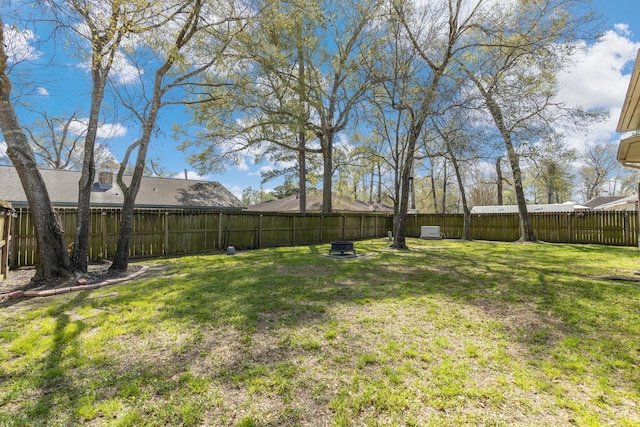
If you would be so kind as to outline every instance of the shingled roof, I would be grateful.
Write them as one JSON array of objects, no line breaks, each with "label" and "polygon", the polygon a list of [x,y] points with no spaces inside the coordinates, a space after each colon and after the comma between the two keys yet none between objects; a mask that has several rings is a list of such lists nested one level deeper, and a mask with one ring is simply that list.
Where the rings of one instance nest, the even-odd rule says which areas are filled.
[{"label": "shingled roof", "polygon": [[[394,209],[381,203],[372,202],[368,203],[356,200],[350,200],[343,197],[333,196],[332,204],[333,211],[337,212],[341,211],[358,212],[393,212]],[[271,212],[299,212],[299,201],[298,196],[294,195],[286,198],[273,200],[246,207],[248,211]],[[322,190],[312,189],[307,192],[306,208],[308,212],[320,212],[322,209]]]},{"label": "shingled roof", "polygon": [[618,201],[626,197],[627,196],[599,196],[595,197],[584,203],[584,205],[592,209],[595,209],[603,205]]},{"label": "shingled roof", "polygon": [[[136,201],[135,206],[139,208],[209,208],[239,210],[244,209],[242,202],[218,182],[155,177],[143,177]],[[76,171],[41,169],[40,172],[43,177],[53,205],[57,207],[73,207],[77,205],[78,193],[78,183],[82,172]],[[104,172],[101,177],[97,176],[91,192],[91,206],[100,207],[121,207],[123,202],[123,192],[115,181],[116,177]],[[0,198],[11,202],[14,207],[27,206],[27,199],[15,168],[11,166],[0,166]],[[129,183],[132,176],[124,176],[124,182]]]}]

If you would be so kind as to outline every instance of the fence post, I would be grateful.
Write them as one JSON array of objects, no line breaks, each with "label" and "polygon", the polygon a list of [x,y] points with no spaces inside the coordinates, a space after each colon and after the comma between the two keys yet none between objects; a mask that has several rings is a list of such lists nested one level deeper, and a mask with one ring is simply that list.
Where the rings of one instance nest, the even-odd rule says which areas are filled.
[{"label": "fence post", "polygon": [[107,213],[103,210],[100,217],[101,223],[101,237],[102,241],[101,248],[102,257],[105,258],[109,257],[108,256],[107,239],[107,232],[106,219]]},{"label": "fence post", "polygon": [[295,246],[296,244],[296,232],[297,234],[296,225],[296,217],[294,214],[292,217],[292,246]]},{"label": "fence post", "polygon": [[8,271],[9,263],[9,252],[11,236],[12,206],[9,202],[0,201],[0,281],[4,280]]},{"label": "fence post", "polygon": [[223,220],[222,222],[223,214],[222,212],[219,213],[218,226],[217,246],[217,249],[222,249],[222,228]]},{"label": "fence post", "polygon": [[259,250],[262,246],[262,238],[263,218],[263,214],[260,214],[259,217],[258,229],[258,233],[257,240],[258,238],[257,246]]},{"label": "fence post", "polygon": [[163,251],[164,255],[168,255],[170,253],[169,232],[169,212],[165,212],[163,219],[164,235],[164,246]]},{"label": "fence post", "polygon": [[379,235],[379,217],[377,214],[375,217],[375,233],[374,237],[378,237]]},{"label": "fence post", "polygon": [[345,240],[346,238],[346,216],[344,215],[342,215],[342,223],[343,221],[342,228],[342,240]]}]

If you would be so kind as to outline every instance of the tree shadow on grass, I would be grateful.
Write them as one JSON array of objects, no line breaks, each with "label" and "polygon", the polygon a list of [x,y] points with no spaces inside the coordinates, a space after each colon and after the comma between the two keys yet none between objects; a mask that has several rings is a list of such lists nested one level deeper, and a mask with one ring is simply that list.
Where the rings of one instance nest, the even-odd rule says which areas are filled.
[{"label": "tree shadow on grass", "polygon": [[[568,297],[597,301],[602,300],[608,291],[603,284],[556,267],[552,254],[538,254],[540,263],[528,271],[528,255],[516,252],[497,257],[484,264],[472,253],[458,253],[453,257],[446,251],[394,253],[391,249],[373,258],[335,260],[320,256],[323,252],[320,244],[293,251],[268,250],[234,257],[201,257],[187,260],[185,264],[176,265],[176,272],[167,274],[168,280],[159,279],[141,287],[166,286],[165,292],[150,289],[149,296],[163,303],[162,319],[209,324],[231,322],[242,328],[255,329],[260,314],[279,313],[290,323],[311,321],[315,313],[322,320],[327,308],[336,303],[358,302],[363,299],[377,300],[439,294],[472,304],[485,302],[504,307],[525,302],[542,312],[556,311],[563,319],[569,315],[562,311],[571,308],[564,303]],[[141,296],[138,291],[121,295],[113,302],[127,304]],[[413,258],[408,265],[397,262],[397,256],[408,256]],[[565,257],[564,262],[579,263],[585,261],[580,258]],[[170,279],[179,269],[181,273],[177,281]],[[580,325],[576,323],[572,330],[580,333]]]},{"label": "tree shadow on grass", "polygon": [[[115,352],[113,364],[105,368],[105,375],[113,380],[99,381],[99,400],[107,400],[124,392],[134,398],[148,393],[166,402],[145,415],[165,422],[188,423],[175,413],[180,405],[193,403],[205,405],[206,397],[192,392],[193,402],[185,395],[174,396],[189,386],[189,373],[202,372],[211,381],[230,386],[226,391],[258,389],[262,398],[286,399],[291,387],[299,391],[303,386],[287,384],[286,370],[304,354],[313,354],[316,343],[287,342],[287,335],[299,328],[303,330],[332,321],[333,308],[360,305],[365,313],[369,304],[391,301],[409,301],[432,297],[458,305],[478,308],[502,323],[507,340],[529,349],[530,357],[547,357],[555,345],[566,338],[596,333],[608,320],[597,315],[610,291],[605,283],[589,280],[557,267],[551,253],[543,255],[535,271],[528,271],[528,254],[505,249],[491,258],[453,249],[435,250],[431,247],[401,252],[375,248],[376,257],[340,260],[323,257],[325,245],[315,245],[305,248],[265,250],[231,256],[222,255],[190,257],[178,261],[166,260],[160,276],[123,285],[103,300],[104,309],[120,314],[146,304],[153,308],[153,312],[139,321],[150,325],[129,325],[123,335],[109,338],[141,346],[128,352],[144,353],[147,357],[127,361]],[[66,405],[65,413],[74,423],[82,420],[73,416],[89,393],[67,377],[68,356],[75,353],[79,335],[86,332],[86,323],[68,317],[72,308],[85,303],[86,292],[54,310],[56,321],[52,346],[34,380],[42,395],[23,413],[43,424],[53,420],[62,405]],[[163,334],[163,328],[187,331],[191,334],[154,350],[147,341]],[[603,333],[625,333],[619,322],[609,323]],[[627,363],[635,362],[623,349],[612,356]],[[266,373],[284,370],[282,384],[273,384],[274,378]],[[629,297],[637,296],[637,292],[620,285],[618,289]],[[562,259],[581,264],[585,260],[578,255]],[[285,411],[296,409],[284,403],[284,411],[274,417],[276,425]],[[212,367],[206,364],[218,359],[224,350],[227,356]],[[195,425],[206,416],[195,409]],[[298,421],[309,416],[297,413]],[[254,339],[260,339],[259,345],[251,345]]]},{"label": "tree shadow on grass", "polygon": [[86,293],[77,294],[70,301],[51,308],[48,313],[54,320],[54,325],[51,334],[51,346],[47,354],[36,365],[28,366],[24,372],[8,376],[8,381],[26,379],[34,390],[37,397],[29,402],[23,402],[23,410],[18,414],[14,414],[9,425],[36,425],[73,424],[68,419],[59,419],[61,407],[67,414],[73,413],[85,391],[71,380],[68,376],[70,370],[77,366],[76,362],[80,357],[81,347],[78,339],[86,331],[86,324],[80,320],[72,320],[67,312],[85,299]]}]

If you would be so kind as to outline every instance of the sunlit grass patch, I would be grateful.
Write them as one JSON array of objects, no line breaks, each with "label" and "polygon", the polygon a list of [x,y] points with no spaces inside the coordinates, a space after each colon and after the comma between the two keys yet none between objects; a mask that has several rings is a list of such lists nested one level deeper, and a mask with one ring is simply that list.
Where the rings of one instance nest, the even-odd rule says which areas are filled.
[{"label": "sunlit grass patch", "polygon": [[45,299],[25,300],[0,310],[0,425],[346,425],[561,425],[639,425],[640,366],[640,287],[637,282],[606,280],[604,276],[634,276],[640,257],[636,249],[598,246],[409,240],[410,251],[391,251],[385,238],[354,243],[359,253],[372,256],[340,260],[324,257],[329,244],[239,252],[236,256],[206,255],[150,261],[159,273],[123,285]]}]

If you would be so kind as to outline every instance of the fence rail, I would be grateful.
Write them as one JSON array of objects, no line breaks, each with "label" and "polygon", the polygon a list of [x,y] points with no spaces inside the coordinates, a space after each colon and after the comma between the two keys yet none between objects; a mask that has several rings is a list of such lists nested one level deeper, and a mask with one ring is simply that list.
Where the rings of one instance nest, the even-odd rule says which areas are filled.
[{"label": "fence rail", "polygon": [[[393,216],[389,214],[367,213],[348,213],[316,214],[237,212],[205,210],[156,209],[136,209],[134,216],[130,258],[183,254],[222,250],[230,245],[243,249],[322,243],[338,240],[356,240],[386,236],[393,227]],[[557,243],[587,243],[626,246],[636,245],[638,237],[638,221],[637,212],[619,212],[559,213],[531,213],[534,230],[540,240]],[[89,257],[93,259],[113,257],[119,234],[121,210],[113,208],[93,208],[91,212],[91,225],[89,239]],[[11,268],[37,264],[36,240],[29,209],[16,209],[17,216],[12,224],[12,237],[9,254]],[[517,214],[483,214],[471,216],[471,237],[478,240],[515,241],[519,236],[519,220]],[[408,217],[407,237],[420,237],[420,226],[439,226],[441,232],[448,238],[461,238],[463,230],[463,214],[415,214]],[[57,209],[67,243],[73,242],[75,235],[76,208]]]}]

